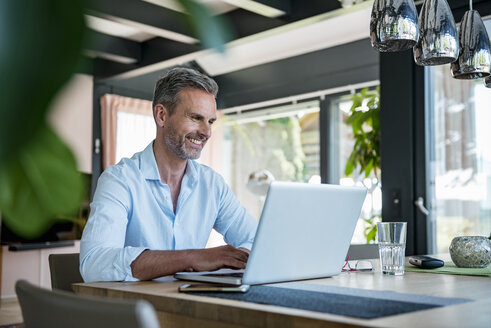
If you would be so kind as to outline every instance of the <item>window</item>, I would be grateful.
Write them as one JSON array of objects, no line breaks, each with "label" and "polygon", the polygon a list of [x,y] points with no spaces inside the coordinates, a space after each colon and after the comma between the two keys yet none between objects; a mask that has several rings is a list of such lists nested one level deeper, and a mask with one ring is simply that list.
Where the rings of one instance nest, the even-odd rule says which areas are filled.
[{"label": "window", "polygon": [[249,181],[251,174],[266,170],[275,180],[284,181],[298,181],[314,183],[320,183],[319,126],[319,101],[313,101],[245,113],[224,115],[225,126],[223,150],[225,173],[225,178],[242,204],[255,217],[259,219],[264,200],[264,194],[259,190],[255,190]]},{"label": "window", "polygon": [[370,219],[373,215],[380,216],[382,202],[380,185],[373,174],[367,178],[356,173],[349,177],[344,176],[345,167],[354,145],[354,139],[351,127],[346,123],[352,103],[349,96],[329,97],[329,107],[329,146],[328,163],[320,163],[320,129],[319,100],[278,107],[224,115],[225,124],[223,150],[223,169],[222,173],[241,203],[254,217],[259,218],[264,204],[264,194],[255,193],[249,182],[253,174],[267,170],[275,180],[320,183],[320,165],[327,165],[329,169],[329,183],[345,185],[355,185],[368,187],[369,191],[353,238],[352,243],[366,243],[366,228],[370,226],[364,219]]},{"label": "window", "polygon": [[[359,174],[356,169],[352,175],[348,177],[344,174],[347,161],[353,149],[355,142],[351,126],[346,123],[351,107],[353,103],[348,95],[331,98],[330,103],[330,124],[329,163],[329,183],[353,186],[353,185],[364,186],[369,190],[363,206],[360,218],[358,222],[352,239],[352,243],[366,243],[366,239],[367,229],[380,220],[382,205],[381,185],[372,172],[369,177],[365,178],[364,174]],[[366,221],[371,219],[373,220],[371,225]]]},{"label": "window", "polygon": [[453,237],[463,235],[479,235],[488,236],[491,230],[491,131],[489,127],[491,120],[491,90],[485,88],[482,80],[457,80],[450,77],[449,65],[428,68],[430,87],[430,132],[430,160],[429,164],[430,180],[430,195],[432,203],[429,231],[433,231],[430,237],[430,244],[436,252],[447,252]]},{"label": "window", "polygon": [[156,125],[150,110],[150,115],[131,113],[121,111],[117,113],[116,161],[117,164],[124,156],[130,158],[134,153],[142,151],[156,136]]}]

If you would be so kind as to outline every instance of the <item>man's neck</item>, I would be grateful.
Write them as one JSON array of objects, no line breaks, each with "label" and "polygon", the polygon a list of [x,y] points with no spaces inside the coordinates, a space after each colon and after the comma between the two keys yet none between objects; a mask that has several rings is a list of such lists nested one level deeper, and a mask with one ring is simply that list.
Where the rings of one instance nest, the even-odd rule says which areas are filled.
[{"label": "man's neck", "polygon": [[167,184],[171,186],[180,186],[185,170],[186,170],[187,160],[178,157],[170,151],[165,144],[157,142],[155,139],[153,146],[154,153],[160,177],[161,182]]}]

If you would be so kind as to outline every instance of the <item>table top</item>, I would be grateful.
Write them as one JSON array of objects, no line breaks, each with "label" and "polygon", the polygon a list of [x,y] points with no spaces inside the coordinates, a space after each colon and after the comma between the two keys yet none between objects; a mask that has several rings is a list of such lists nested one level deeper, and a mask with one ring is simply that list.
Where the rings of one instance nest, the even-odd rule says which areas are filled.
[{"label": "table top", "polygon": [[[297,309],[193,295],[178,292],[176,288],[186,282],[175,281],[170,278],[159,281],[133,282],[108,282],[73,284],[75,292],[82,294],[120,298],[136,298],[145,299],[152,303],[157,311],[163,327],[171,327],[198,324],[203,327],[259,327],[280,326],[309,327],[328,326],[405,327],[489,327],[491,322],[491,279],[487,277],[408,272],[401,276],[385,276],[376,268],[375,272],[344,272],[334,277],[304,281],[302,283],[383,291],[393,291],[402,293],[454,298],[466,298],[474,301],[470,302],[374,319],[361,319]],[[377,266],[377,260],[371,260]],[[159,313],[171,314],[166,316]]]}]

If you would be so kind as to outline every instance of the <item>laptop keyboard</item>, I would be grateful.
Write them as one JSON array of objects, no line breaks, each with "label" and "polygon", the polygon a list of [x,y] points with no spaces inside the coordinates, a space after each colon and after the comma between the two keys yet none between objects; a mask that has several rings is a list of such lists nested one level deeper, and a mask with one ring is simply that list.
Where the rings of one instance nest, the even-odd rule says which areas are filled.
[{"label": "laptop keyboard", "polygon": [[243,272],[237,272],[233,273],[229,273],[213,274],[207,274],[204,276],[217,277],[233,277],[242,278],[243,276]]}]

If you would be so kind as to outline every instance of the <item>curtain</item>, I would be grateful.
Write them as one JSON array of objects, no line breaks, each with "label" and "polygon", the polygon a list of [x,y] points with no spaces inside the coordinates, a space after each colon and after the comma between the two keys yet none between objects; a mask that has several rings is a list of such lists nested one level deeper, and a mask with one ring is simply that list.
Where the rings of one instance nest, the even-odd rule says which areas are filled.
[{"label": "curtain", "polygon": [[437,82],[441,84],[442,97],[440,100],[444,111],[443,118],[445,133],[444,137],[446,158],[445,161],[445,171],[471,169],[473,174],[477,173],[476,132],[475,112],[474,85],[474,81],[463,81],[444,77],[448,72],[447,66],[443,66],[438,70],[442,79]]},{"label": "curtain", "polygon": [[[125,130],[132,129],[127,126],[132,122],[141,123],[140,117],[153,122],[152,105],[151,101],[127,97],[111,94],[106,94],[100,98],[101,110],[101,127],[103,156],[103,169],[116,163],[117,157],[118,142],[121,147],[121,133],[123,126]],[[151,136],[151,141],[155,136],[155,131],[149,131],[149,128],[141,128],[142,124],[136,124],[141,127],[135,126],[132,130],[137,133],[130,136],[136,140],[141,140],[142,138],[147,139]],[[152,128],[155,130],[155,123]],[[143,148],[134,151],[141,151]],[[144,143],[145,139],[140,142]],[[127,137],[129,133],[125,133]],[[118,133],[120,136],[118,140]]]}]

